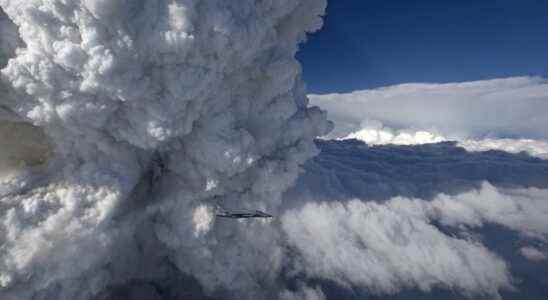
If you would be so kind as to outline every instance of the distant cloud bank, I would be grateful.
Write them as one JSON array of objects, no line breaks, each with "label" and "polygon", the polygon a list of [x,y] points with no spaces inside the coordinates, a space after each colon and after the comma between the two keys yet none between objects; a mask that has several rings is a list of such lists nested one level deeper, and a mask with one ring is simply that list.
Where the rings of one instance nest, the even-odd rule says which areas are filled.
[{"label": "distant cloud bank", "polygon": [[358,91],[346,94],[310,95],[311,103],[328,110],[330,119],[335,122],[335,129],[327,138],[355,138],[371,144],[391,144],[408,145],[439,142],[449,140],[459,141],[461,146],[471,151],[480,151],[495,149],[516,153],[523,151],[539,157],[548,157],[548,81],[535,77],[516,77],[512,78],[460,83],[438,84],[405,84],[372,90]]}]

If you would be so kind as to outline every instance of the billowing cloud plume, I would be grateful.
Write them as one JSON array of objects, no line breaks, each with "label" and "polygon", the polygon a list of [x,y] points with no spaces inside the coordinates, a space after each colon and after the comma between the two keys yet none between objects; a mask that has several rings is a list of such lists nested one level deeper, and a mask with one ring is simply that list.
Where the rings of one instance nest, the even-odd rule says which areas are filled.
[{"label": "billowing cloud plume", "polygon": [[[0,210],[0,298],[5,299],[88,299],[96,297],[114,297],[116,291],[132,282],[162,282],[188,274],[197,279],[209,294],[222,290],[244,297],[258,298],[262,292],[257,281],[274,282],[281,257],[275,229],[265,223],[215,223],[213,216],[215,204],[221,202],[228,207],[266,209],[276,214],[282,192],[289,187],[298,175],[299,165],[317,152],[312,140],[330,129],[324,112],[308,106],[295,54],[306,33],[319,29],[326,4],[324,0],[244,1],[217,1],[35,0],[29,1],[1,0],[0,26],[2,37],[0,41],[2,136],[15,149],[3,148],[0,161],[8,174],[17,171],[20,177],[10,178],[7,188],[3,183]],[[14,158],[12,154],[25,149],[24,157]],[[39,171],[29,168],[35,161],[41,166]],[[304,289],[303,296],[313,293]],[[181,283],[173,283],[172,290]]]}]

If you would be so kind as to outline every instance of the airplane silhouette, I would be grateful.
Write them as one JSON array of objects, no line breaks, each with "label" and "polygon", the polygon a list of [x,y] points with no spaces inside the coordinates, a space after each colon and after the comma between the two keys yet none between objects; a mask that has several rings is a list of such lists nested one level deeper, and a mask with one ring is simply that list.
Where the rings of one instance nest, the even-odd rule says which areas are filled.
[{"label": "airplane silhouette", "polygon": [[267,213],[257,210],[251,211],[253,210],[244,210],[232,211],[228,211],[219,207],[221,212],[217,212],[216,215],[217,217],[226,218],[238,219],[253,218],[273,218],[273,216]]}]

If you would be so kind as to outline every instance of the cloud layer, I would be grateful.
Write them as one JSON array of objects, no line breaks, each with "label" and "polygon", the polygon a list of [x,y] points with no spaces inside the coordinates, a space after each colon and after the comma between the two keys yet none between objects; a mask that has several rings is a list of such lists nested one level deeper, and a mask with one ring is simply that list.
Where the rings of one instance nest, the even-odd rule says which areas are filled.
[{"label": "cloud layer", "polygon": [[[522,189],[502,191],[484,182],[481,189],[453,196],[441,194],[431,201],[398,197],[382,203],[353,200],[346,202],[307,203],[302,208],[293,210],[285,214],[282,223],[289,240],[299,251],[301,256],[296,270],[310,277],[318,277],[352,287],[358,286],[366,288],[374,294],[393,294],[407,288],[416,288],[428,292],[434,287],[451,289],[468,296],[500,297],[499,291],[513,289],[513,280],[506,262],[483,245],[481,239],[469,234],[471,228],[481,227],[487,223],[500,225],[516,231],[525,236],[545,240],[548,235],[548,205],[546,201],[548,190]],[[537,262],[546,259],[545,254],[537,249],[525,247],[519,250],[526,258]],[[446,234],[436,223],[456,230],[461,233],[456,236]]]},{"label": "cloud layer", "polygon": [[[548,103],[548,84],[541,78],[511,78],[458,84],[409,84],[348,94],[312,95],[310,101],[329,111],[329,116],[335,123],[335,131],[317,142],[322,154],[305,164],[306,172],[286,197],[302,201],[285,203],[290,210],[284,217],[285,230],[302,255],[295,271],[352,287],[359,286],[374,294],[394,294],[410,289],[420,289],[427,296],[435,288],[449,289],[469,297],[522,297],[539,299],[534,290],[545,289],[548,274],[538,271],[534,264],[541,264],[546,258],[548,177],[546,161],[548,150],[545,110]],[[452,251],[440,250],[443,244]],[[447,275],[442,270],[452,270]],[[536,280],[524,279],[537,276]]]},{"label": "cloud layer", "polygon": [[289,241],[297,250],[294,272],[313,280],[319,278],[352,288],[360,287],[370,294],[392,295],[414,288],[423,291],[421,299],[436,299],[428,296],[433,289],[451,290],[461,296],[451,295],[456,299],[470,297],[511,299],[515,297],[543,299],[535,294],[535,290],[544,288],[548,273],[538,271],[548,252],[548,188],[547,162],[527,155],[493,151],[473,153],[457,147],[452,143],[406,146],[370,146],[355,140],[339,141],[317,141],[322,153],[305,165],[306,172],[299,180],[297,186],[286,195],[288,212],[283,215],[282,225]]},{"label": "cloud layer", "polygon": [[472,82],[441,84],[405,84],[372,90],[358,91],[346,94],[311,95],[311,103],[329,110],[329,116],[337,125],[330,137],[342,137],[359,130],[372,122],[379,122],[390,128],[397,130],[407,129],[416,131],[422,130],[438,134],[451,139],[515,138],[532,139],[548,139],[548,131],[540,129],[548,127],[548,120],[545,114],[548,108],[548,84],[545,79],[528,77],[514,77],[516,78],[498,79]]},{"label": "cloud layer", "polygon": [[474,295],[493,296],[498,294],[498,290],[511,287],[509,272],[504,261],[480,244],[473,241],[447,236],[430,223],[430,219],[423,214],[422,207],[414,207],[412,201],[401,199],[396,199],[384,204],[368,203],[355,200],[345,203],[308,204],[298,211],[286,214],[283,220],[284,228],[288,235],[289,241],[297,247],[302,255],[302,260],[299,266],[304,274],[335,281],[348,286],[361,286],[376,294],[394,294],[405,288],[417,288],[424,291],[428,291],[437,286],[457,290],[466,295]]},{"label": "cloud layer", "polygon": [[305,166],[305,173],[299,178],[297,186],[288,193],[295,197],[326,201],[332,199],[342,200],[355,198],[382,201],[399,195],[411,198],[431,199],[441,193],[453,195],[480,188],[482,182],[486,181],[493,185],[506,188],[525,187],[548,188],[548,161],[522,154],[513,154],[500,151],[476,152],[469,152],[452,142],[418,145],[387,145],[369,146],[360,141],[354,140],[333,141],[318,140],[317,144],[321,150],[321,154],[308,162]]}]

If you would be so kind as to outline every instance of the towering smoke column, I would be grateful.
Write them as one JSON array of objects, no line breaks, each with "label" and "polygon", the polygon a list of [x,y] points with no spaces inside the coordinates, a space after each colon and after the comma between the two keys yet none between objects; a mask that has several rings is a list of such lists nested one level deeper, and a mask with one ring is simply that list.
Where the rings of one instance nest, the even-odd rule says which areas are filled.
[{"label": "towering smoke column", "polygon": [[[293,58],[306,33],[320,28],[326,0],[207,0],[72,0],[0,0],[0,68],[0,118],[1,134],[10,134],[14,152],[0,152],[0,197],[0,299],[89,299],[115,297],[116,293],[131,293],[136,289],[144,289],[147,299],[159,298],[160,285],[174,297],[187,291],[183,283],[193,277],[200,282],[206,293],[227,293],[234,296],[253,298],[264,296],[274,297],[283,255],[277,223],[220,221],[214,219],[213,212],[216,202],[228,207],[263,209],[275,214],[280,205],[280,194],[294,182],[302,163],[316,153],[312,140],[316,136],[325,134],[330,129],[324,113],[316,108],[308,108],[298,62]],[[23,158],[9,155],[24,148]]]}]

